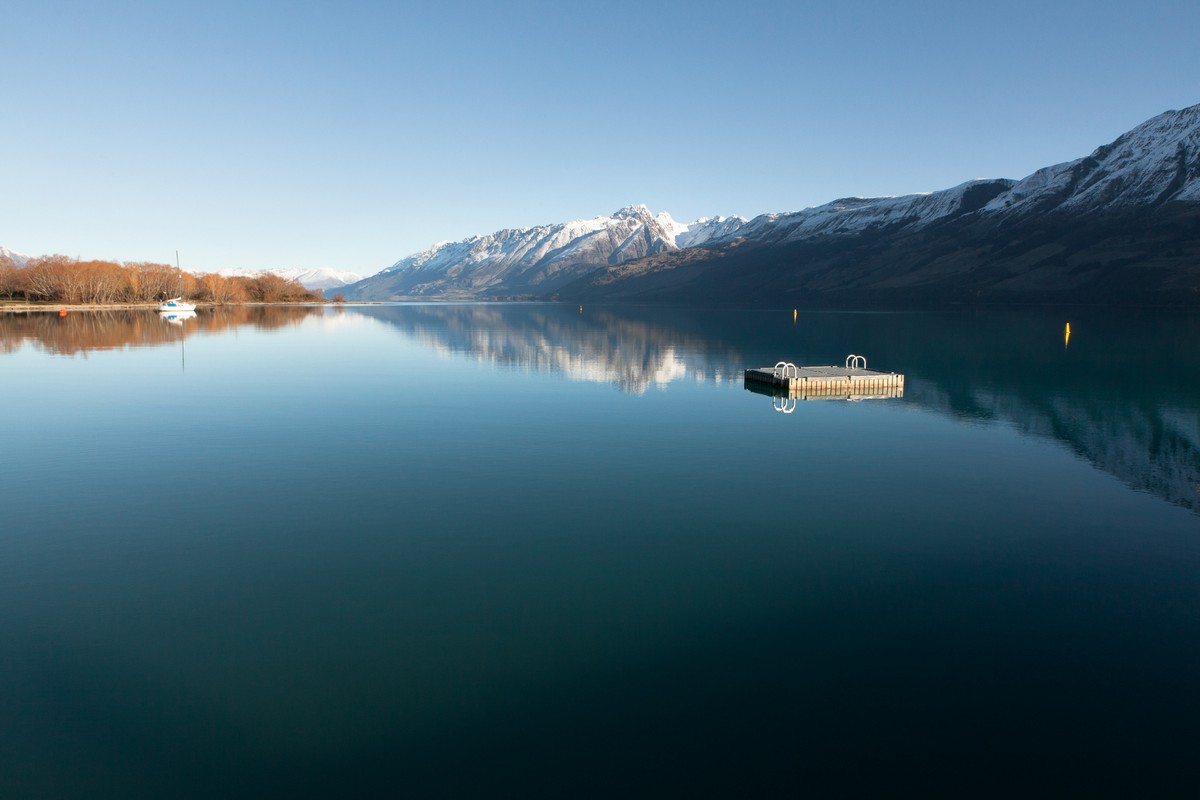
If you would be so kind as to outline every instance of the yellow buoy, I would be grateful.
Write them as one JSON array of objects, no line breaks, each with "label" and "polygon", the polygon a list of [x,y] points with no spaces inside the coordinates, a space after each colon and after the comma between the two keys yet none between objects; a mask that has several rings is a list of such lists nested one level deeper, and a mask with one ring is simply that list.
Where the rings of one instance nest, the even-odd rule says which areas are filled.
[{"label": "yellow buoy", "polygon": [[799,310],[794,308],[793,313],[793,321],[794,325],[797,320],[798,311]]},{"label": "yellow buoy", "polygon": [[1066,323],[1064,340],[1064,348],[1066,349],[1069,345],[1069,341],[1071,333],[1071,327],[1069,322]]}]

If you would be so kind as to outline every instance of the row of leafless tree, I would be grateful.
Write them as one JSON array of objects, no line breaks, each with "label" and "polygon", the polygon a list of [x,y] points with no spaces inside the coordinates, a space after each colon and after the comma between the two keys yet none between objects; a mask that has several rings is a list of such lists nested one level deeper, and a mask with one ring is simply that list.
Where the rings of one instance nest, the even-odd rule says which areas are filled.
[{"label": "row of leafless tree", "polygon": [[320,293],[305,289],[299,282],[268,273],[250,277],[182,273],[182,292],[180,271],[170,265],[151,263],[120,263],[104,261],[82,261],[64,256],[54,255],[31,260],[22,268],[9,259],[0,255],[0,298],[42,302],[98,304],[152,302],[182,295],[191,301],[222,304],[249,302],[311,302],[323,299]]}]

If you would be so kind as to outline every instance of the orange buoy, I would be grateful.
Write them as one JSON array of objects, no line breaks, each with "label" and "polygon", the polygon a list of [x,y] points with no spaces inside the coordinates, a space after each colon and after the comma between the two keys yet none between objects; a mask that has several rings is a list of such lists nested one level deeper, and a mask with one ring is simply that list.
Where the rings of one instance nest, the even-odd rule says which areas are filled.
[{"label": "orange buoy", "polygon": [[67,316],[67,311],[64,309],[60,309],[59,316],[63,317]]}]

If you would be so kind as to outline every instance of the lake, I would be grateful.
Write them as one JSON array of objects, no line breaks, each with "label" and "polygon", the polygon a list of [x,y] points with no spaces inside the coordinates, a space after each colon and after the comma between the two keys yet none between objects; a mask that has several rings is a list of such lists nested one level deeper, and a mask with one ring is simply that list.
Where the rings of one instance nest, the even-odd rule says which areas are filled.
[{"label": "lake", "polygon": [[[1193,788],[1200,689],[1200,317],[1159,312],[957,310],[944,313],[809,313],[509,304],[207,309],[174,324],[147,312],[0,314],[0,795],[7,797],[460,796],[771,796],[922,787],[973,795],[985,789]],[[841,364],[850,352],[907,377],[902,398],[789,402],[743,389],[742,370],[776,363]]]}]

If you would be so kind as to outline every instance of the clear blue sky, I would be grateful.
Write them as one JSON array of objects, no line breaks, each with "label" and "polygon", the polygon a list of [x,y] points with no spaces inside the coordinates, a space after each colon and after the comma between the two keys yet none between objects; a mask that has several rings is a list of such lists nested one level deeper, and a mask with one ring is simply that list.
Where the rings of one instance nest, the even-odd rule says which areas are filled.
[{"label": "clear blue sky", "polygon": [[687,222],[700,216],[792,211],[849,195],[892,195],[945,188],[975,177],[1022,177],[1042,166],[1079,157],[1160,111],[1200,103],[1200,2],[854,2],[456,2],[65,2],[0,0],[0,99],[7,113],[0,140],[7,190],[0,194],[0,244],[22,253],[170,262],[178,249],[189,270],[333,267],[371,273],[439,240],[607,213],[638,202]]}]

